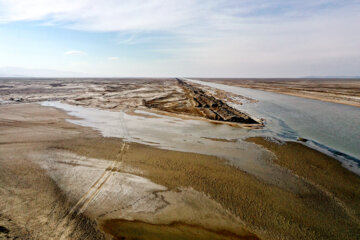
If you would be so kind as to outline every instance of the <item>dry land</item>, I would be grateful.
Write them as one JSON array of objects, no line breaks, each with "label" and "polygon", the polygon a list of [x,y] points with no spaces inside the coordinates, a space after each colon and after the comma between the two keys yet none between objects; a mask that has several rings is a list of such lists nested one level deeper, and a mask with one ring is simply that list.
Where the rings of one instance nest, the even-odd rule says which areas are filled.
[{"label": "dry land", "polygon": [[312,79],[308,78],[306,79],[198,79],[200,80],[211,81],[223,84],[268,91],[318,100],[343,104],[360,107],[360,79]]},{"label": "dry land", "polygon": [[[265,161],[282,173],[276,180],[268,181],[230,163],[228,159],[204,154],[168,150],[111,137],[104,137],[96,130],[71,123],[67,119],[77,119],[58,109],[39,105],[37,101],[56,99],[70,104],[94,107],[114,111],[139,109],[192,119],[205,120],[204,116],[197,114],[192,103],[183,88],[170,79],[108,80],[81,80],[35,80],[34,84],[22,84],[20,80],[8,80],[3,83],[0,110],[0,233],[0,239],[230,239],[356,239],[360,234],[360,177],[348,171],[336,160],[296,142],[280,142],[262,138],[247,138],[248,144],[256,145],[270,153],[271,157]],[[165,107],[149,108],[143,103],[159,98]],[[236,144],[235,140],[213,139],[217,143]],[[148,115],[156,120],[157,116]]]}]

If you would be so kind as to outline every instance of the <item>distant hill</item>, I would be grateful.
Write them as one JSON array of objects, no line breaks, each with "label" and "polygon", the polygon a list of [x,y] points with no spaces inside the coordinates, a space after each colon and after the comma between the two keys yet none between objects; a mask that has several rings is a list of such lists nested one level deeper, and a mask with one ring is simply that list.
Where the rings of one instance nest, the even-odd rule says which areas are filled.
[{"label": "distant hill", "polygon": [[59,78],[66,77],[88,77],[89,75],[82,73],[73,72],[61,71],[49,69],[32,69],[13,67],[0,67],[0,77],[37,77],[41,78],[52,77],[61,77]]}]

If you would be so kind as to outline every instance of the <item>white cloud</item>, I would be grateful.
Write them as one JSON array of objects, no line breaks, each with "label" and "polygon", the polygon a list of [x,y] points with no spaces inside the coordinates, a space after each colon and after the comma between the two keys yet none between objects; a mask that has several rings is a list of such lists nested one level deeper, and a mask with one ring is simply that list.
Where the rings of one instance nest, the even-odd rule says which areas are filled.
[{"label": "white cloud", "polygon": [[64,52],[64,55],[85,55],[86,53],[82,51],[76,50],[72,50]]},{"label": "white cloud", "polygon": [[[287,1],[279,0],[132,0],[92,0],[0,0],[0,23],[23,21],[36,21],[43,24],[85,31],[106,32],[118,32],[118,44],[166,43],[152,45],[149,51],[161,52],[174,57],[169,61],[169,56],[161,62],[156,62],[149,56],[151,63],[135,61],[131,65],[135,73],[149,65],[149,71],[159,72],[166,67],[171,74],[199,75],[215,75],[215,73],[231,76],[240,75],[255,76],[263,74],[298,76],[304,74],[309,74],[312,69],[324,72],[337,70],[333,67],[339,61],[352,67],[352,71],[358,71],[360,67],[356,59],[360,59],[360,27],[360,0],[291,0]],[[109,65],[125,64],[115,57],[108,57],[115,62],[104,61]],[[84,54],[84,52],[72,50],[63,54],[67,55]]]},{"label": "white cloud", "polygon": [[107,59],[111,61],[115,61],[119,60],[119,57],[108,57]]},{"label": "white cloud", "polygon": [[358,0],[350,0],[341,2],[334,0],[301,0],[284,1],[274,0],[270,1],[266,0],[184,0],[180,1],[172,0],[104,0],[100,3],[96,0],[83,0],[79,1],[67,0],[0,0],[0,21],[5,22],[38,20],[47,23],[75,29],[93,31],[174,31],[185,30],[190,27],[190,30],[198,29],[229,30],[242,30],[238,28],[245,22],[260,22],[272,20],[311,15],[324,9],[333,8],[340,8],[345,5],[354,6],[359,5]]},{"label": "white cloud", "polygon": [[3,22],[37,20],[42,20],[71,28],[84,30],[103,31],[142,30],[163,30],[182,25],[188,20],[194,17],[194,13],[200,6],[198,1],[188,0],[183,0],[180,4],[175,1],[161,0],[135,0],[131,1],[123,0],[105,0],[100,3],[96,0],[84,0],[80,1],[66,0],[34,0],[30,1],[26,0],[0,0],[0,6],[3,13],[1,17]]}]

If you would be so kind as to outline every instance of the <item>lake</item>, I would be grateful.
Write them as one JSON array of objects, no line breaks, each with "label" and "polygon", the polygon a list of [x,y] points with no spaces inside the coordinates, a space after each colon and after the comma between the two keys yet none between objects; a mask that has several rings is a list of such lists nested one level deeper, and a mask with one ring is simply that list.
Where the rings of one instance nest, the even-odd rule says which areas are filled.
[{"label": "lake", "polygon": [[344,165],[359,174],[360,166],[360,109],[356,107],[339,104],[320,101],[264,91],[233,86],[191,79],[184,79],[191,82],[204,85],[236,94],[257,100],[257,103],[246,103],[242,105],[236,105],[232,104],[232,106],[253,116],[265,119],[266,122],[264,130],[254,130],[265,136],[274,136],[281,139],[288,140],[296,140],[299,136],[310,140],[306,144],[320,150],[328,154],[335,156],[338,160],[342,161]]}]

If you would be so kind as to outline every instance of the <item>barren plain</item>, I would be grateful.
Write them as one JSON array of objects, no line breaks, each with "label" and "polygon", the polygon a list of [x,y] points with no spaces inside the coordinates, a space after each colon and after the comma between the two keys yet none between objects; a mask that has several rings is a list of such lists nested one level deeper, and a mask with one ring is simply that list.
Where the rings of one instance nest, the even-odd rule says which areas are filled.
[{"label": "barren plain", "polygon": [[[263,121],[243,112],[234,114],[230,106],[233,102],[242,103],[256,100],[201,86],[190,85],[201,89],[204,95],[196,96],[185,88],[175,79],[1,79],[0,84],[0,218],[0,239],[224,239],[356,239],[360,234],[360,177],[344,168],[338,161],[299,142],[285,142],[275,139],[252,137],[251,132],[262,127]],[[252,118],[254,122],[242,121],[239,115]],[[200,105],[197,99],[205,99]]]}]

